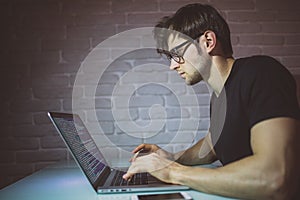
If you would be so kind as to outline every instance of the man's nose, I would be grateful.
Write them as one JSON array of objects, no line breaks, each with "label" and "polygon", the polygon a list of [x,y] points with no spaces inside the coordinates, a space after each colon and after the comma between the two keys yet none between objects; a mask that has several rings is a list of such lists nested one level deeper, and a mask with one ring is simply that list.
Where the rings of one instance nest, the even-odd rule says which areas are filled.
[{"label": "man's nose", "polygon": [[171,60],[170,65],[170,69],[173,70],[174,70],[179,67],[179,64],[172,59]]}]

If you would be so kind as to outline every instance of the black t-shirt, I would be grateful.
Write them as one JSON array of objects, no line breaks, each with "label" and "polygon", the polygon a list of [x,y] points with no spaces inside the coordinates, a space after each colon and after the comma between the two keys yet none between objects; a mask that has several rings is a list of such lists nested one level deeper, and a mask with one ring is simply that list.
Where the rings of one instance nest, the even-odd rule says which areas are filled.
[{"label": "black t-shirt", "polygon": [[250,143],[250,130],[255,124],[264,120],[277,117],[289,117],[299,119],[300,113],[296,95],[296,85],[292,76],[289,71],[273,58],[265,56],[254,56],[252,57],[237,59],[234,63],[233,67],[222,91],[217,98],[213,93],[211,101],[211,120],[210,131],[212,135],[212,141],[214,145],[214,149],[218,158],[224,165],[242,158],[253,154]]}]

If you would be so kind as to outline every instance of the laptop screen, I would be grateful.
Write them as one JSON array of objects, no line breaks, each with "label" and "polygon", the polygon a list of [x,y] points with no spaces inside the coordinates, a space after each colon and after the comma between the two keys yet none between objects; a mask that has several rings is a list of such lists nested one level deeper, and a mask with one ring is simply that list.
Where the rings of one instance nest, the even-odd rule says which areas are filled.
[{"label": "laptop screen", "polygon": [[88,132],[82,121],[78,115],[67,114],[63,113],[49,113],[51,118],[55,124],[57,129],[58,129],[64,140],[70,149],[73,155],[92,184],[94,184],[99,176],[104,170],[107,165],[104,159],[96,145],[94,141]]}]

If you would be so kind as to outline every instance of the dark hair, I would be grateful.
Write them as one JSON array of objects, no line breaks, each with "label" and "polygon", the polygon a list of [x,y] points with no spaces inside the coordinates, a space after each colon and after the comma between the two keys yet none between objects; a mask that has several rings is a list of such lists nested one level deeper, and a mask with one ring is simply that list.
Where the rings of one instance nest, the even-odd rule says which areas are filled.
[{"label": "dark hair", "polygon": [[229,26],[224,19],[219,13],[216,9],[209,5],[200,4],[199,2],[194,4],[189,4],[179,9],[174,15],[170,16],[164,17],[158,22],[154,31],[154,36],[157,42],[158,48],[158,52],[161,53],[161,50],[167,50],[167,39],[169,35],[165,29],[170,29],[181,33],[188,36],[194,40],[207,30],[213,31],[216,35],[217,39],[221,44],[223,52],[227,55],[232,56],[233,52],[231,43]]}]

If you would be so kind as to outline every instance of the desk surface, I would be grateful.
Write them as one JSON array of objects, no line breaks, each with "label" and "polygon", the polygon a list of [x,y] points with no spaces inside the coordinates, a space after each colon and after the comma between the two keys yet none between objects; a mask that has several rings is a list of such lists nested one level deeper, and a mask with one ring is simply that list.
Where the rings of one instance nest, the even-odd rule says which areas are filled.
[{"label": "desk surface", "polygon": [[[0,199],[3,200],[22,199],[23,200],[41,200],[39,199],[48,200],[66,200],[70,199],[75,200],[81,200],[85,199],[94,200],[114,200],[119,199],[126,200],[130,200],[130,197],[135,193],[98,195],[97,194],[79,169],[74,162],[69,162],[67,163],[60,163],[56,165],[51,166],[21,180],[5,188],[0,191]],[[228,198],[212,195],[205,194],[197,191],[191,190],[186,191],[196,200],[225,200],[231,198]]]}]

